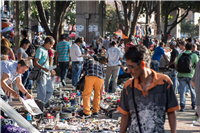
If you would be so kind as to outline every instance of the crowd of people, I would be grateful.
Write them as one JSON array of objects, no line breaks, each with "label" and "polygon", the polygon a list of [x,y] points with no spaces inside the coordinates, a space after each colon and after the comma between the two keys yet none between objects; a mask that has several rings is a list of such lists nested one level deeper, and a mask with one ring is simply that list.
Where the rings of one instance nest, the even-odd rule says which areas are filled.
[{"label": "crowd of people", "polygon": [[[184,112],[185,106],[185,95],[191,92],[192,109],[197,109],[197,113],[200,117],[200,103],[198,102],[199,86],[199,75],[200,65],[199,60],[200,54],[198,41],[190,38],[186,39],[179,39],[169,38],[166,44],[156,39],[150,40],[150,47],[146,47],[143,43],[133,44],[133,38],[129,38],[128,42],[125,45],[125,40],[117,37],[110,38],[107,36],[98,39],[95,35],[91,43],[85,42],[85,37],[77,37],[72,44],[70,38],[67,34],[62,34],[59,41],[56,45],[54,50],[55,41],[53,37],[49,36],[40,37],[36,35],[33,41],[29,41],[26,31],[22,31],[22,40],[20,41],[18,50],[14,52],[11,46],[11,40],[1,37],[1,84],[0,95],[6,102],[11,96],[18,98],[19,96],[33,99],[32,93],[33,85],[33,81],[28,78],[34,67],[41,69],[41,74],[36,84],[37,92],[37,99],[43,101],[46,106],[53,93],[52,77],[57,73],[53,70],[48,70],[53,63],[53,58],[55,54],[55,65],[60,69],[60,81],[62,86],[66,86],[67,74],[71,69],[71,78],[74,89],[81,78],[84,74],[85,80],[84,89],[82,93],[83,103],[83,111],[78,114],[82,116],[98,115],[100,101],[102,98],[102,93],[105,88],[105,93],[115,93],[118,88],[118,79],[123,79],[132,78],[127,80],[121,93],[121,98],[117,109],[122,113],[121,126],[121,132],[125,132],[129,125],[129,131],[164,132],[165,113],[167,112],[172,133],[176,131],[176,116],[175,111],[179,110]],[[164,67],[171,73],[167,76],[159,72],[162,57],[165,61]],[[90,99],[93,90],[94,90],[93,111],[90,110]],[[19,90],[19,94],[12,88],[12,84],[15,79]],[[176,94],[180,94],[180,108],[177,99]],[[101,56],[105,57],[105,63],[98,60]],[[170,60],[165,54],[170,51]],[[128,123],[131,117],[131,124]]]}]

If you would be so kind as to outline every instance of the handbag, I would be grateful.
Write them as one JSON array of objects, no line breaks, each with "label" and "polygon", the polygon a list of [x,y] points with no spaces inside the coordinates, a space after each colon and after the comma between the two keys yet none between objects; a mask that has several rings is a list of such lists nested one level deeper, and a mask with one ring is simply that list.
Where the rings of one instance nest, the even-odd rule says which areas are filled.
[{"label": "handbag", "polygon": [[82,92],[84,89],[85,78],[86,74],[79,80],[79,81],[76,86],[76,90],[78,90]]},{"label": "handbag", "polygon": [[[41,75],[41,68],[39,68],[35,66],[34,67],[31,71],[28,78],[31,80],[36,80],[36,81],[40,79]],[[47,58],[43,64],[42,65],[42,66],[47,62],[48,58],[47,56]]]},{"label": "handbag", "polygon": [[134,92],[135,88],[134,87],[134,80],[133,78],[132,85],[132,89],[133,101],[136,113],[137,120],[139,128],[139,132],[142,133],[141,127],[140,120],[138,113],[137,105],[135,101],[135,97]]}]

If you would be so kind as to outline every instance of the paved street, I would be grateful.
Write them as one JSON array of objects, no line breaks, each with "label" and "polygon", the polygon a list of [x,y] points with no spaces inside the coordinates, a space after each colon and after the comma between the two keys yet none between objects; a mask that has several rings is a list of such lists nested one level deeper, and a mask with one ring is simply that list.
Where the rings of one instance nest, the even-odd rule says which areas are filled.
[{"label": "paved street", "polygon": [[[186,108],[184,112],[181,112],[177,111],[177,133],[200,133],[200,127],[197,127],[192,125],[192,120],[193,122],[194,118],[195,111],[191,109],[191,97],[186,97]],[[168,119],[166,119],[165,126],[166,133],[170,133],[170,129],[168,121]],[[179,99],[179,95],[177,95],[178,97],[178,101]]]}]

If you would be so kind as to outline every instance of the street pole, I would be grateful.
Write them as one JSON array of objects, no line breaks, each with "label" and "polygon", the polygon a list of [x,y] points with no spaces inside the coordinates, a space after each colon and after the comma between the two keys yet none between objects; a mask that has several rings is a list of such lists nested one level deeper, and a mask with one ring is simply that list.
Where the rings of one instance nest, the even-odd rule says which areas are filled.
[{"label": "street pole", "polygon": [[161,1],[159,1],[161,0],[157,1],[157,15],[156,13],[157,17],[156,16],[157,19],[157,38],[160,42],[161,40]]},{"label": "street pole", "polygon": [[26,30],[28,34],[28,38],[30,42],[31,41],[32,42],[31,38],[32,40],[31,35],[31,19],[30,6],[30,1],[25,1],[25,19],[24,23],[25,25],[25,30]]},{"label": "street pole", "polygon": [[[2,11],[4,0],[2,0],[0,3],[0,14],[2,17]],[[2,23],[0,23],[0,30],[2,30]],[[0,16],[0,21],[2,21],[1,18]],[[0,38],[1,40],[1,36]]]},{"label": "street pole", "polygon": [[14,29],[15,33],[15,50],[16,52],[19,46],[19,1],[14,1],[14,6],[15,20],[16,24],[15,27],[15,31]]}]

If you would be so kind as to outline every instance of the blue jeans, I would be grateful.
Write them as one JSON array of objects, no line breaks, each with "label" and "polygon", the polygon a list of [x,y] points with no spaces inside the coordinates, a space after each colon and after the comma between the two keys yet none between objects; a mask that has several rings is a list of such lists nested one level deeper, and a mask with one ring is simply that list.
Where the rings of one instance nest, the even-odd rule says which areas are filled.
[{"label": "blue jeans", "polygon": [[191,80],[191,78],[185,77],[181,77],[179,78],[180,92],[180,105],[183,110],[185,107],[185,94],[187,86],[189,87],[191,94],[191,98],[192,104],[190,105],[195,106],[196,95],[195,91],[190,82]]},{"label": "blue jeans", "polygon": [[69,66],[69,62],[59,62],[60,69],[61,75],[61,81],[65,81],[67,76]]},{"label": "blue jeans", "polygon": [[[28,77],[30,73],[29,68],[22,76],[22,84],[25,86],[27,82],[28,78]],[[23,97],[23,93],[20,91],[19,90],[19,94],[22,98]]]},{"label": "blue jeans", "polygon": [[40,78],[37,82],[37,99],[42,101],[46,104],[49,100],[53,93],[53,89],[51,77],[50,73],[47,73],[47,74],[43,72],[42,73]]},{"label": "blue jeans", "polygon": [[177,76],[178,72],[176,70],[172,70],[170,74],[170,77],[173,83],[173,87],[176,93],[180,93],[180,90],[178,81]]},{"label": "blue jeans", "polygon": [[151,60],[150,68],[157,72],[159,72],[159,61],[155,60]]},{"label": "blue jeans", "polygon": [[76,86],[76,85],[79,80],[80,75],[82,70],[82,62],[72,62],[72,84],[75,88]]}]

